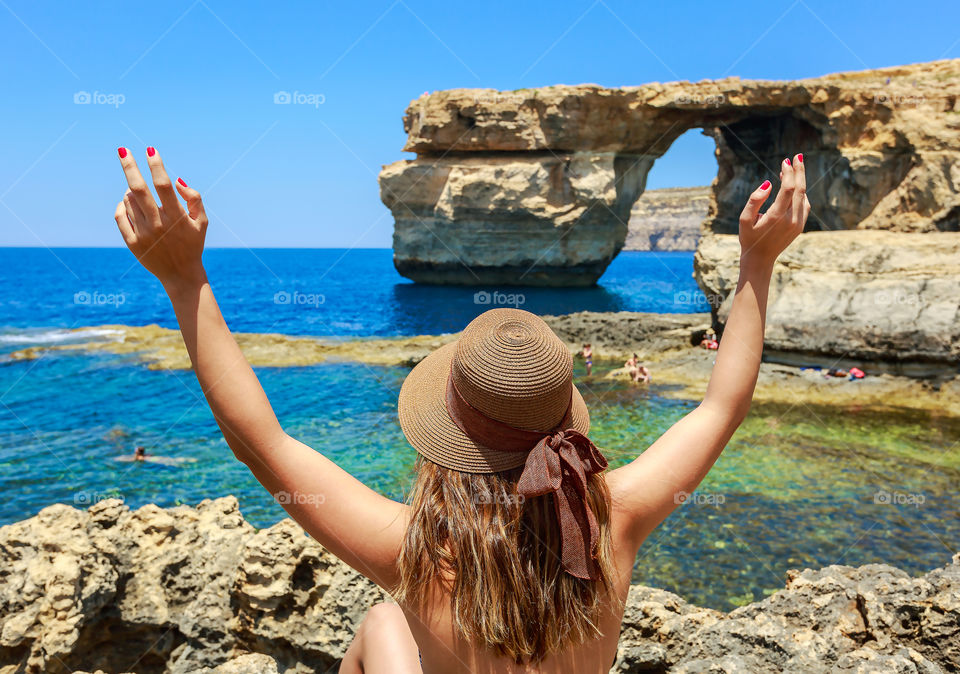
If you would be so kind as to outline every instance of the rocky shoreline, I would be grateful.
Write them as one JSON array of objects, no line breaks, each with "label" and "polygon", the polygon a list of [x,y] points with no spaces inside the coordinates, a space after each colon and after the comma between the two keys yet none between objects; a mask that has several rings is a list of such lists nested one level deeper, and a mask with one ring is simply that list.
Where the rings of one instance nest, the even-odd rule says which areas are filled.
[{"label": "rocky shoreline", "polygon": [[[795,354],[792,362],[764,362],[761,367],[754,399],[756,403],[853,405],[931,410],[960,417],[960,374],[955,366],[941,365],[923,371],[923,376],[906,376],[901,363],[861,358]],[[621,377],[620,365],[635,351],[653,371],[656,391],[662,396],[692,400],[702,400],[716,353],[696,347],[697,339],[711,324],[710,313],[674,314],[581,312],[543,318],[575,354],[586,341],[594,345],[594,378]],[[252,365],[260,367],[306,366],[335,361],[353,361],[376,365],[413,366],[433,350],[457,338],[456,334],[349,340],[237,332],[236,339]],[[190,363],[178,331],[153,325],[140,327],[115,325],[77,329],[77,343],[30,347],[10,353],[12,359],[36,359],[49,352],[111,353],[135,357],[151,369],[190,369]],[[818,367],[848,367],[856,364],[869,375],[860,381],[822,377]],[[87,334],[112,334],[112,338],[82,339]],[[773,349],[774,361],[783,355]]]},{"label": "rocky shoreline", "polygon": [[[386,598],[384,593],[322,548],[288,518],[260,531],[245,521],[233,496],[165,509],[150,505],[132,511],[116,499],[102,501],[83,511],[60,503],[48,507],[32,518],[0,528],[0,674],[102,671],[147,674],[199,672],[226,674],[285,672],[310,673],[333,672],[369,606]],[[788,572],[785,588],[767,598],[726,613],[689,604],[675,594],[640,585],[631,587],[614,672],[921,672],[927,674],[960,671],[960,553],[944,566],[917,578],[884,564]]]},{"label": "rocky shoreline", "polygon": [[[960,367],[960,234],[949,232],[919,234],[884,231],[840,231],[827,234],[803,234],[781,255],[774,268],[768,304],[765,355],[787,363],[857,361],[882,364],[885,372],[932,378]],[[695,277],[722,325],[726,320],[739,272],[739,243],[736,236],[718,234],[702,239],[694,260]]]}]

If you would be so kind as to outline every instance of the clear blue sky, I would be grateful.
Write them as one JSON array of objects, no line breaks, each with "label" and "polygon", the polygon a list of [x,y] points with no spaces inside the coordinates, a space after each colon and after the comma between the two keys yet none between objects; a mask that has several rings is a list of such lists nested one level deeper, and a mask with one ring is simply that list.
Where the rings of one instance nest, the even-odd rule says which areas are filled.
[{"label": "clear blue sky", "polygon": [[[661,3],[612,0],[573,2],[494,1],[469,3],[387,0],[376,2],[237,3],[218,0],[174,0],[161,3],[0,1],[0,245],[121,246],[111,214],[124,188],[114,149],[123,144],[142,157],[147,145],[157,146],[171,171],[202,191],[214,217],[208,236],[209,246],[292,247],[389,247],[393,220],[380,202],[376,178],[381,165],[405,158],[401,117],[408,102],[424,91],[460,87],[512,88],[584,83],[614,86],[738,75],[744,78],[794,79],[841,71],[960,57],[960,4],[953,2],[838,2],[834,1]],[[716,171],[712,140],[690,131],[652,169],[649,187],[708,184]],[[323,96],[318,106],[273,104],[277,90]],[[97,103],[75,104],[76,93],[97,93]]]}]

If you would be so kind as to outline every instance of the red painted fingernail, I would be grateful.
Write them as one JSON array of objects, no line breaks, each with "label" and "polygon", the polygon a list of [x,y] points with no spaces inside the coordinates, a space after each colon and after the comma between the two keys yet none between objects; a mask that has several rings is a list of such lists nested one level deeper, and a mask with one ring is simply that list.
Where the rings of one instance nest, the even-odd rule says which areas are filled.
[{"label": "red painted fingernail", "polygon": [[183,187],[187,187],[187,185],[183,179],[182,178],[178,178],[177,180]]},{"label": "red painted fingernail", "polygon": [[765,180],[763,184],[759,187],[763,191],[767,190],[770,186],[771,184],[769,180]]},{"label": "red painted fingernail", "polygon": [[121,159],[125,158],[127,155],[127,149],[124,147],[119,147],[118,150],[118,154]]},{"label": "red painted fingernail", "polygon": [[791,162],[789,158],[785,159],[786,166],[791,166]]},{"label": "red painted fingernail", "polygon": [[798,154],[798,163],[803,163],[803,157],[802,153],[800,154]]},{"label": "red painted fingernail", "polygon": [[147,148],[147,153],[149,157],[153,157],[154,156],[156,151],[154,147],[151,146]]}]

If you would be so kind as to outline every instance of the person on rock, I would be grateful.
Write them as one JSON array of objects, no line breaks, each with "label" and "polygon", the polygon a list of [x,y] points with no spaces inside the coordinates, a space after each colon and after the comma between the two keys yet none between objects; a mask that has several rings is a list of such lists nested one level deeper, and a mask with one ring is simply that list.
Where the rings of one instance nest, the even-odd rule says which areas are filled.
[{"label": "person on rock", "polygon": [[801,233],[810,210],[801,155],[783,161],[780,191],[764,214],[760,210],[773,191],[769,180],[752,191],[739,219],[740,274],[723,339],[703,401],[630,462],[613,470],[590,438],[589,408],[572,381],[573,359],[565,345],[539,317],[519,309],[495,308],[474,319],[454,342],[438,348],[413,368],[401,387],[398,404],[399,427],[418,454],[409,502],[396,502],[372,490],[324,455],[286,434],[219,310],[201,258],[208,221],[201,195],[182,179],[170,180],[158,153],[148,147],[146,159],[160,203],[156,202],[131,153],[121,147],[119,157],[129,187],[114,213],[123,240],[142,265],[159,279],[172,304],[196,376],[229,448],[271,494],[299,494],[281,501],[287,512],[327,549],[389,593],[397,601],[372,606],[338,667],[341,674],[470,673],[549,673],[606,674],[614,663],[632,568],[643,542],[704,478],[749,410],[761,359],[768,290],[775,258]]},{"label": "person on rock", "polygon": [[635,383],[649,383],[651,378],[649,370],[642,363],[636,353],[633,353],[631,357],[625,362],[624,366],[627,370],[631,380]]},{"label": "person on rock", "polygon": [[705,349],[711,350],[715,350],[719,347],[719,343],[712,329],[705,333],[700,343],[700,346]]},{"label": "person on rock", "polygon": [[584,343],[581,352],[585,362],[586,374],[587,377],[591,377],[593,361],[592,360],[593,356],[592,345],[589,343]]}]

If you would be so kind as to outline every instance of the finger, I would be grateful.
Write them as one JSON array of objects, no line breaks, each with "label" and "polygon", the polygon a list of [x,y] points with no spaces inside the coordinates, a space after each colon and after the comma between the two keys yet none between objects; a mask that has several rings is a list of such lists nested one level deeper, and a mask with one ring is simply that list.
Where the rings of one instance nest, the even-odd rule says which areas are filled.
[{"label": "finger", "polygon": [[130,192],[143,213],[152,217],[158,217],[159,213],[156,203],[147,184],[144,180],[131,153],[125,147],[119,147],[118,152]]},{"label": "finger", "polygon": [[125,243],[129,246],[134,244],[136,240],[135,232],[132,225],[127,217],[125,205],[123,201],[119,202],[115,211],[115,219],[119,230]]},{"label": "finger", "polygon": [[771,184],[769,180],[765,180],[750,196],[740,216],[740,224],[744,226],[752,226],[756,223],[759,216],[759,211],[762,205],[767,199],[771,192]]},{"label": "finger", "polygon": [[804,202],[806,199],[806,189],[805,168],[803,162],[803,154],[797,154],[793,160],[795,186],[793,195],[792,208],[792,219],[793,223],[802,227],[805,220],[803,216]]},{"label": "finger", "polygon": [[144,215],[134,198],[132,192],[128,190],[124,196],[124,204],[126,209],[128,220],[132,223],[135,233],[140,234],[150,226],[145,220]]},{"label": "finger", "polygon": [[802,217],[803,223],[803,227],[805,227],[805,224],[808,218],[809,214],[811,210],[811,206],[809,200],[804,196],[803,219]]},{"label": "finger", "polygon": [[190,217],[195,219],[201,215],[205,216],[205,212],[200,194],[197,190],[191,188],[184,182],[182,178],[177,178],[176,188],[187,204]]},{"label": "finger", "polygon": [[780,189],[774,202],[771,206],[768,212],[777,217],[780,217],[787,214],[792,205],[795,182],[794,171],[791,165],[790,159],[784,159],[781,164],[782,178]]},{"label": "finger", "polygon": [[182,214],[181,204],[165,169],[161,158],[153,147],[147,147],[147,162],[151,172],[153,183],[162,205],[165,213],[169,216],[176,216]]}]

